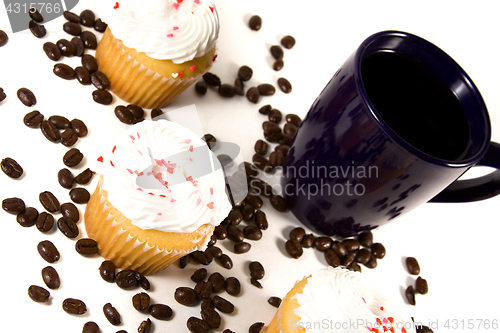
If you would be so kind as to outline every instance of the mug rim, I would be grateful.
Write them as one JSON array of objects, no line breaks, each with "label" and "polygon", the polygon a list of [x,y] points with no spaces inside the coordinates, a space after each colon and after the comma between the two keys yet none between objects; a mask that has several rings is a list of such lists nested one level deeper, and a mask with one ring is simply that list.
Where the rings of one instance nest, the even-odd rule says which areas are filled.
[{"label": "mug rim", "polygon": [[[491,127],[489,115],[483,99],[478,89],[472,80],[459,64],[450,56],[436,45],[420,37],[410,33],[393,30],[388,30],[376,33],[365,39],[358,48],[355,53],[355,62],[354,75],[357,88],[365,104],[374,118],[388,136],[406,150],[410,152],[419,158],[434,164],[457,168],[474,165],[485,155],[491,141]],[[363,57],[369,54],[367,50],[370,45],[381,38],[390,36],[402,38],[410,38],[415,40],[422,45],[431,49],[445,59],[456,70],[456,74],[467,84],[477,103],[481,112],[485,130],[484,139],[479,148],[473,155],[465,159],[453,160],[447,160],[436,157],[416,148],[405,140],[390,127],[376,110],[365,89],[361,73],[361,65]],[[470,117],[467,118],[470,124]]]}]

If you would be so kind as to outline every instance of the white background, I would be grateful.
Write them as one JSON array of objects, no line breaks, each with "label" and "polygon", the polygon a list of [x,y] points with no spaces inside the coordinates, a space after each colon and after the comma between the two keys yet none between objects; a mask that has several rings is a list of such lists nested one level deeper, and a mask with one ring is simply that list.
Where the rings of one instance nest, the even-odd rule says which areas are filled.
[{"label": "white background", "polygon": [[[263,97],[256,105],[239,96],[223,100],[214,90],[199,98],[191,87],[164,111],[195,104],[200,114],[204,132],[214,134],[218,140],[235,142],[241,146],[245,160],[251,160],[254,142],[262,136],[260,124],[266,119],[257,112],[260,106],[269,104],[285,113],[295,113],[304,116],[315,98],[343,62],[367,36],[382,30],[402,30],[416,34],[436,44],[452,56],[471,76],[481,92],[490,111],[493,141],[500,141],[500,71],[498,34],[500,26],[495,1],[292,1],[262,0],[244,1],[216,0],[221,26],[217,60],[212,69],[224,82],[233,83],[240,65],[253,67],[254,76],[245,86],[276,82],[279,77],[286,77],[293,84],[293,92],[287,95],[279,91],[272,97]],[[470,320],[473,330],[489,332],[477,320],[498,320],[498,246],[500,197],[481,202],[466,204],[426,204],[374,233],[375,240],[385,244],[387,255],[374,271],[364,268],[363,272],[382,284],[389,296],[402,303],[403,310],[423,323],[431,321],[435,331],[446,332],[445,322],[456,320],[456,331],[465,331]],[[114,117],[113,108],[124,103],[116,98],[113,105],[105,106],[94,103],[91,96],[92,87],[62,80],[52,73],[53,62],[46,57],[42,49],[43,42],[72,37],[62,31],[63,18],[45,24],[49,34],[39,41],[27,31],[12,35],[5,10],[0,10],[0,28],[9,34],[9,43],[0,49],[0,85],[8,96],[0,105],[0,158],[12,157],[24,167],[25,175],[17,181],[0,174],[0,198],[21,197],[27,204],[42,211],[37,195],[44,190],[52,191],[62,202],[69,201],[68,192],[57,183],[57,171],[64,167],[61,160],[67,148],[47,141],[39,131],[25,127],[21,121],[26,113],[36,109],[46,116],[57,115],[81,119],[89,126],[89,136],[80,140],[76,146],[87,156],[76,174],[87,167],[98,171],[97,157],[113,146],[113,137],[127,127]],[[98,274],[101,257],[83,258],[74,251],[74,242],[57,231],[42,235],[36,228],[22,228],[12,215],[0,211],[1,292],[0,317],[3,332],[79,332],[86,321],[96,321],[104,332],[114,332],[123,329],[133,333],[147,316],[133,309],[130,298],[140,290],[125,291],[103,281]],[[233,315],[223,315],[223,326],[237,332],[247,332],[250,325],[258,321],[269,323],[276,310],[266,302],[270,296],[283,297],[298,279],[327,264],[320,253],[309,248],[299,260],[289,259],[284,250],[285,235],[299,223],[291,213],[277,214],[266,199],[264,207],[271,225],[260,242],[252,242],[252,249],[244,255],[231,254],[229,243],[220,242],[219,246],[234,259],[234,269],[227,271],[215,263],[207,267],[209,272],[219,271],[226,277],[235,276],[242,282],[242,295],[237,298],[221,293],[238,308]],[[175,310],[173,319],[163,322],[153,319],[153,332],[185,332],[187,317],[199,315],[199,307],[185,307],[174,302],[173,293],[177,286],[194,286],[189,277],[200,266],[191,264],[182,271],[177,264],[150,278],[153,288],[149,293],[153,302],[169,304]],[[48,264],[37,254],[36,244],[45,239],[52,240],[63,256],[54,266],[61,276],[62,287],[51,293],[51,304],[38,304],[28,299],[27,290],[31,284],[43,286],[40,270]],[[402,293],[416,279],[406,272],[402,262],[406,256],[414,256],[420,261],[421,275],[429,282],[429,292],[426,296],[417,295],[417,307],[404,304]],[[284,51],[285,68],[280,72],[273,72],[269,48],[287,34],[295,36],[297,43],[293,49]],[[66,297],[80,298],[88,305],[88,314],[79,317],[66,314],[60,306]],[[249,283],[248,261],[259,260],[266,269],[262,290]],[[104,317],[101,306],[110,301],[122,315],[123,325],[114,328]],[[16,99],[16,90],[26,86],[36,94],[39,103],[29,109]],[[246,27],[252,14],[259,14],[263,20],[262,30],[255,32]],[[93,1],[81,0],[75,12],[96,7]],[[79,57],[60,60],[74,67],[79,66]],[[81,238],[86,234],[80,220]],[[87,187],[91,192],[95,186],[94,182]],[[85,206],[79,206],[82,215]]]}]

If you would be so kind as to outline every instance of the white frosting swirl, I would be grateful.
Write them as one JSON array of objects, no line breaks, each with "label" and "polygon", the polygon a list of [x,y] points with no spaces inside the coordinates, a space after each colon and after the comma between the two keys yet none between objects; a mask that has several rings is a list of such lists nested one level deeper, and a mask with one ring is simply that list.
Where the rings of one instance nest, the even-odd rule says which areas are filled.
[{"label": "white frosting swirl", "polygon": [[110,29],[114,37],[120,39],[125,46],[135,49],[155,59],[169,59],[176,63],[182,63],[204,55],[213,48],[218,37],[219,31],[219,21],[217,12],[213,4],[208,0],[149,0],[145,1],[131,0],[98,0],[99,13]]},{"label": "white frosting swirl", "polygon": [[108,200],[135,225],[143,229],[154,229],[167,232],[192,232],[204,224],[216,226],[227,216],[231,207],[225,191],[224,175],[217,158],[209,151],[206,142],[187,129],[175,123],[165,120],[150,121],[144,120],[128,129],[119,136],[116,146],[110,148],[107,156],[97,159],[103,163],[103,189],[108,191]]},{"label": "white frosting swirl", "polygon": [[398,309],[387,299],[373,282],[361,273],[349,271],[340,267],[336,268],[329,267],[313,274],[308,279],[302,294],[297,294],[296,298],[300,306],[295,310],[295,314],[301,318],[299,323],[291,323],[298,327],[304,327],[308,333],[330,332],[373,332],[370,328],[378,329],[378,332],[384,332],[384,325],[389,333],[391,326],[397,332],[414,332],[413,323],[407,322],[404,330],[405,323]]}]

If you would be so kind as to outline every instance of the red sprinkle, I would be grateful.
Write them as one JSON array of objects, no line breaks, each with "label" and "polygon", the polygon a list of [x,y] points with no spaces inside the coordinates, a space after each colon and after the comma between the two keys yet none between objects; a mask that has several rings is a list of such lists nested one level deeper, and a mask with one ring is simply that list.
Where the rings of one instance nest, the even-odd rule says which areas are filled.
[{"label": "red sprinkle", "polygon": [[135,139],[131,134],[130,137],[132,140],[136,140]]},{"label": "red sprinkle", "polygon": [[174,3],[173,6],[176,10],[177,9],[179,8],[179,4],[178,3]]},{"label": "red sprinkle", "polygon": [[394,329],[395,328],[391,327],[388,329],[393,333],[394,333]]},{"label": "red sprinkle", "polygon": [[214,11],[214,8],[210,6],[209,7],[212,12]]},{"label": "red sprinkle", "polygon": [[207,206],[209,209],[213,209],[214,208],[214,204],[215,203],[211,202],[207,204]]},{"label": "red sprinkle", "polygon": [[131,174],[133,174],[133,171],[131,169],[127,169],[127,171]]},{"label": "red sprinkle", "polygon": [[189,150],[191,152],[193,152],[193,147],[194,146],[190,145]]},{"label": "red sprinkle", "polygon": [[179,29],[179,27],[175,26],[173,28],[174,31]]},{"label": "red sprinkle", "polygon": [[210,188],[210,193],[212,196],[214,192],[213,188]]},{"label": "red sprinkle", "polygon": [[384,307],[382,305],[380,308],[381,311],[384,311]]},{"label": "red sprinkle", "polygon": [[179,72],[178,75],[179,73],[179,78],[182,78],[183,74],[183,72]]},{"label": "red sprinkle", "polygon": [[116,2],[113,8],[116,9],[120,8],[119,7],[119,4],[120,3]]},{"label": "red sprinkle", "polygon": [[111,160],[110,163],[114,168],[115,166]]},{"label": "red sprinkle", "polygon": [[401,331],[404,333],[407,333],[406,329],[403,327]]},{"label": "red sprinkle", "polygon": [[382,325],[382,320],[381,322],[380,318],[376,318],[376,320],[377,324]]},{"label": "red sprinkle", "polygon": [[114,153],[116,149],[116,146],[114,146],[112,150],[112,153]]},{"label": "red sprinkle", "polygon": [[138,138],[140,138],[140,134],[138,133],[136,133]]},{"label": "red sprinkle", "polygon": [[173,34],[167,34],[167,37],[173,37]]},{"label": "red sprinkle", "polygon": [[388,317],[389,322],[392,323],[394,322],[394,318],[390,317]]},{"label": "red sprinkle", "polygon": [[365,304],[366,304],[366,301],[363,297],[362,299]]},{"label": "red sprinkle", "polygon": [[192,176],[188,176],[190,177],[186,177],[186,181],[188,181],[193,182],[193,180]]},{"label": "red sprinkle", "polygon": [[99,162],[103,162],[103,157],[101,156],[97,158],[98,163]]},{"label": "red sprinkle", "polygon": [[167,196],[163,195],[159,195],[159,197],[161,197],[165,198]]},{"label": "red sprinkle", "polygon": [[214,63],[218,55],[214,55],[213,60]]},{"label": "red sprinkle", "polygon": [[147,193],[150,195],[155,195],[151,192]]}]

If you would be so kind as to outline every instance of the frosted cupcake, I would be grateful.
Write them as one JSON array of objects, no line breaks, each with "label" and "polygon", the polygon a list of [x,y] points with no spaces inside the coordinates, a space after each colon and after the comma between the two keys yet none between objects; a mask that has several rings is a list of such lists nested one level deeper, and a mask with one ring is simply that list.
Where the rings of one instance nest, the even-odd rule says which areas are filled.
[{"label": "frosted cupcake", "polygon": [[415,332],[413,323],[403,321],[398,309],[390,302],[372,281],[360,273],[349,271],[340,267],[336,268],[329,267],[321,270],[298,282],[290,291],[283,300],[274,318],[267,328],[266,333],[285,332],[303,333],[336,332],[393,332]]},{"label": "frosted cupcake", "polygon": [[146,1],[128,0],[115,1],[101,0],[99,4],[99,14],[107,22],[108,27],[99,43],[95,55],[99,68],[110,79],[110,89],[119,97],[127,102],[146,108],[162,107],[170,103],[183,91],[208,71],[215,59],[215,45],[219,32],[219,21],[216,9],[209,0],[150,0]]},{"label": "frosted cupcake", "polygon": [[209,151],[205,142],[190,131],[175,123],[166,120],[152,121],[144,121],[133,126],[120,135],[115,146],[110,148],[107,154],[98,158],[103,164],[100,180],[85,210],[85,226],[88,236],[97,241],[100,255],[122,269],[133,269],[144,274],[153,274],[165,268],[174,261],[191,252],[205,249],[215,227],[227,216],[231,206],[225,192],[225,184],[223,172],[217,159]]}]

